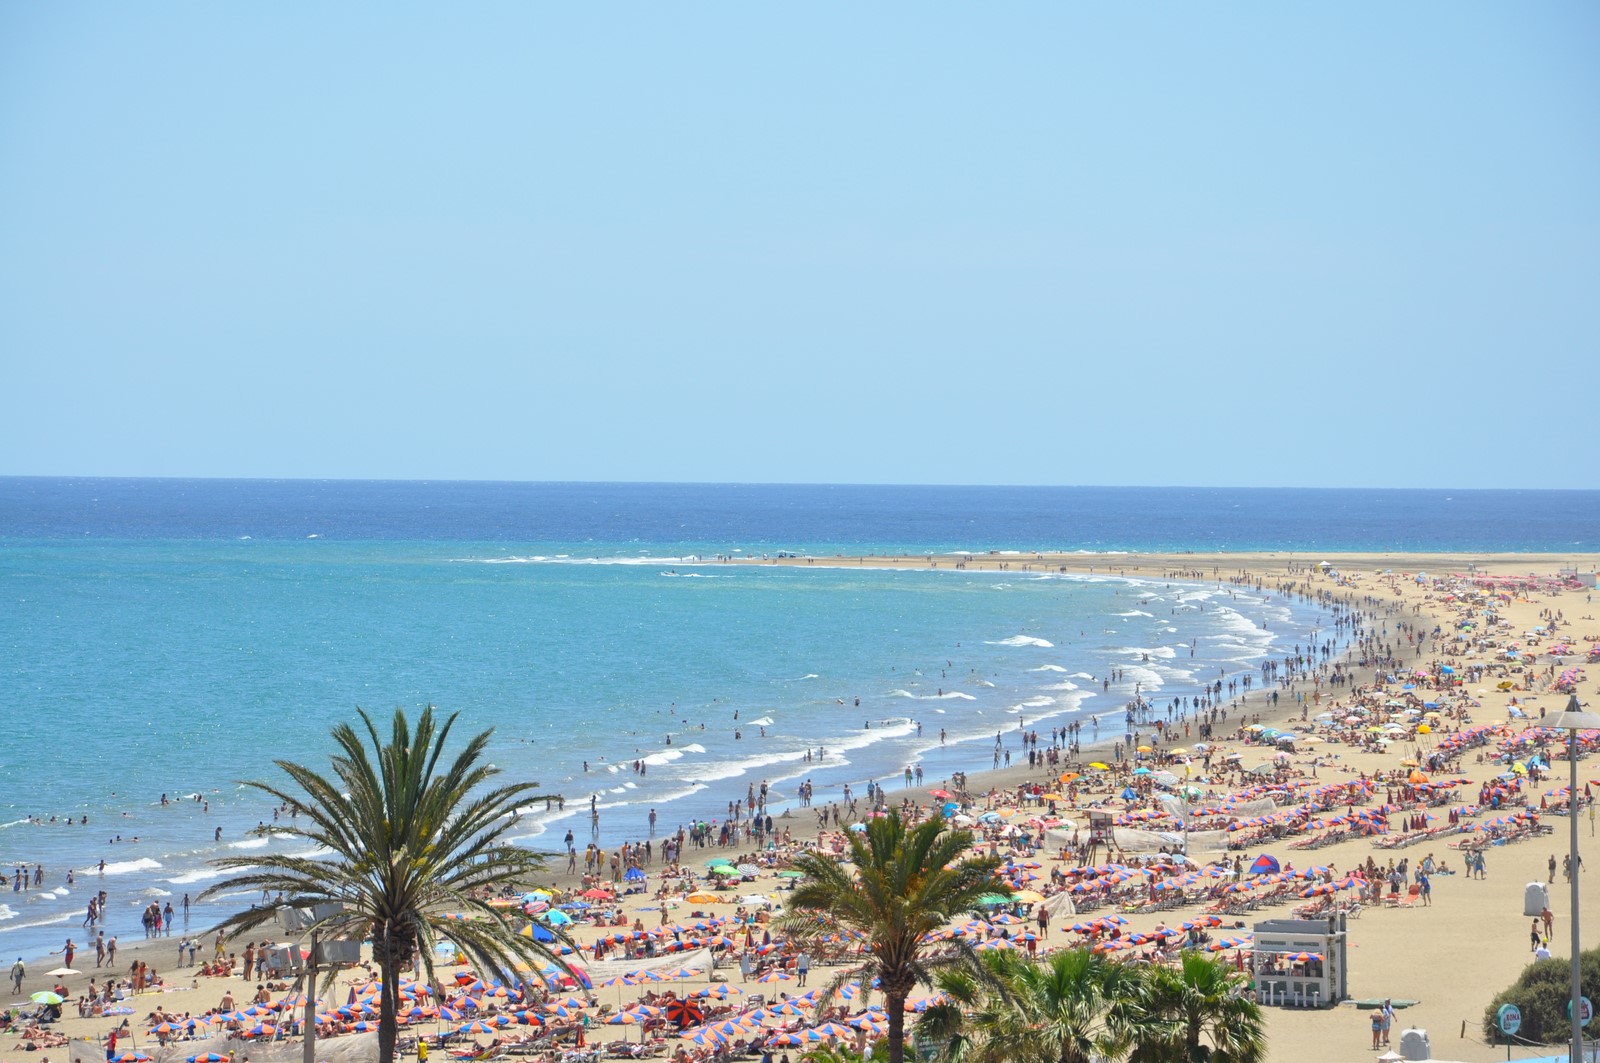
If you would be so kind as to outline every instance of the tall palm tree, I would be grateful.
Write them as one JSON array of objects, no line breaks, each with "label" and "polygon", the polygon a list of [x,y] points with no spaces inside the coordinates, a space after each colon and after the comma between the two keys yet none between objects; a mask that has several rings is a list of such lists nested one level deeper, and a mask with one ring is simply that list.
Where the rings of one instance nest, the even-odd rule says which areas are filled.
[{"label": "tall palm tree", "polygon": [[916,1026],[918,1041],[933,1044],[942,1063],[1085,1063],[1101,1058],[1118,1059],[1138,1038],[1152,1035],[1150,1027],[1138,1028],[1141,977],[1138,969],[1108,960],[1086,948],[1057,951],[1036,962],[1018,951],[983,951],[978,970],[953,970],[940,974],[937,985],[947,999],[926,1009]]},{"label": "tall palm tree", "polygon": [[1149,969],[1140,1008],[1151,1029],[1167,1031],[1164,1037],[1145,1038],[1131,1057],[1130,1063],[1259,1063],[1267,1055],[1264,1024],[1259,1006],[1245,995],[1250,981],[1220,958],[1185,951],[1177,967],[1160,966]]},{"label": "tall palm tree", "polygon": [[968,856],[975,842],[970,832],[953,829],[939,819],[908,826],[895,811],[869,821],[864,831],[851,833],[847,865],[815,852],[803,853],[793,864],[804,876],[789,898],[790,913],[781,924],[792,940],[823,961],[845,959],[858,940],[865,942],[866,960],[840,973],[828,988],[833,989],[855,974],[867,985],[874,976],[886,999],[890,1063],[904,1063],[904,1004],[916,983],[930,981],[935,970],[972,957],[971,949],[958,941],[932,942],[928,936],[959,914],[976,908],[982,896],[1003,887],[994,878],[995,858]]},{"label": "tall palm tree", "polygon": [[[332,902],[343,907],[311,926],[325,938],[370,939],[381,982],[378,1052],[380,1063],[392,1063],[395,1049],[397,977],[416,961],[432,984],[434,945],[441,939],[450,941],[482,971],[512,981],[517,965],[555,959],[542,945],[525,937],[487,898],[509,884],[523,885],[543,867],[540,856],[503,840],[537,783],[488,784],[500,771],[483,760],[491,730],[474,735],[451,761],[445,762],[445,745],[458,713],[439,724],[430,705],[412,728],[403,710],[396,710],[387,743],[367,713],[358,709],[365,733],[343,722],[331,731],[337,749],[328,772],[285,760],[275,762],[299,791],[256,781],[244,783],[295,813],[270,828],[311,842],[323,855],[308,857],[274,853],[218,858],[215,866],[240,873],[205,889],[200,899],[236,891],[258,891],[288,897],[287,907],[302,908]],[[229,934],[245,933],[276,919],[277,905],[241,910],[218,925]]]}]

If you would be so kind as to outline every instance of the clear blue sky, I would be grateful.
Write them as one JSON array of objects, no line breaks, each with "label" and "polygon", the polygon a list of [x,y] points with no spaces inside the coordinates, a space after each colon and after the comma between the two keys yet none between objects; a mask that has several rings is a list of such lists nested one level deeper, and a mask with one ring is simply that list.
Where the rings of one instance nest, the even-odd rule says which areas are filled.
[{"label": "clear blue sky", "polygon": [[1600,302],[1600,4],[1575,3],[862,5],[13,3],[0,6],[0,473],[497,479],[1375,486],[1600,486],[1594,441]]}]

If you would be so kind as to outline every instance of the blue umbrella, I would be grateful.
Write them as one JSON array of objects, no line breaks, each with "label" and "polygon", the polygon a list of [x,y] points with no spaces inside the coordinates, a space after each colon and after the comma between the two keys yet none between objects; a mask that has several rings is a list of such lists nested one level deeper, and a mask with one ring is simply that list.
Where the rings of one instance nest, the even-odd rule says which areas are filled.
[{"label": "blue umbrella", "polygon": [[625,874],[625,879],[629,881],[644,881],[646,877],[645,873],[640,869],[636,867],[630,867]]}]

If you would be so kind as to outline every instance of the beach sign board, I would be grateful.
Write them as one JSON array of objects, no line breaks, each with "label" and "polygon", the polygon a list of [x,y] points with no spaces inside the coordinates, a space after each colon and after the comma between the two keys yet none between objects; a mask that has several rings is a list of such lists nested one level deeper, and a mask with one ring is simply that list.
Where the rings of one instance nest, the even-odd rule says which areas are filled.
[{"label": "beach sign board", "polygon": [[[1579,1010],[1578,1015],[1580,1026],[1587,1026],[1592,1018],[1592,1006],[1588,996],[1581,996],[1579,1000]],[[1567,1005],[1567,1014],[1570,1019],[1572,1012],[1572,1001],[1568,1000]]]},{"label": "beach sign board", "polygon": [[1520,1029],[1522,1022],[1520,1010],[1516,1005],[1507,1003],[1501,1006],[1497,1013],[1497,1023],[1502,1033],[1509,1037],[1514,1036]]}]

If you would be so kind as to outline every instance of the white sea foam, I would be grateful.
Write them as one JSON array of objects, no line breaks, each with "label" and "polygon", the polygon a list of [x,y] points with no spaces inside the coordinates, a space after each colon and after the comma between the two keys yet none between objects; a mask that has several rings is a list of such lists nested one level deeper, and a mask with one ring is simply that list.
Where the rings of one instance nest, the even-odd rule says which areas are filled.
[{"label": "white sea foam", "polygon": [[669,748],[645,756],[639,759],[645,764],[653,766],[661,766],[682,758],[686,754],[683,750],[675,748]]},{"label": "white sea foam", "polygon": [[1176,657],[1177,651],[1175,647],[1166,646],[1158,647],[1119,647],[1111,652],[1119,654],[1142,657],[1146,655],[1158,659],[1170,659]]},{"label": "white sea foam", "polygon": [[171,891],[163,890],[156,887],[147,887],[137,892],[141,895],[159,897],[172,895]]},{"label": "white sea foam", "polygon": [[754,720],[748,721],[747,726],[756,727],[773,726],[775,721],[771,716],[764,716]]},{"label": "white sea foam", "polygon": [[975,696],[958,691],[949,691],[932,695],[918,695],[902,689],[895,689],[888,694],[892,697],[902,697],[917,700],[946,700],[957,699],[973,701],[977,700]]},{"label": "white sea foam", "polygon": [[1133,610],[1114,614],[1120,617],[1128,618],[1135,617],[1142,617],[1153,618],[1153,614],[1139,610]]},{"label": "white sea foam", "polygon": [[1124,680],[1130,680],[1140,684],[1144,693],[1149,693],[1164,688],[1163,678],[1160,673],[1151,668],[1139,665],[1128,665],[1123,668]]},{"label": "white sea foam", "polygon": [[1030,671],[1041,672],[1053,672],[1064,673],[1068,670],[1062,666],[1051,664],[1047,664],[1030,669]]},{"label": "white sea foam", "polygon": [[262,848],[266,846],[269,842],[269,838],[262,837],[260,838],[252,838],[234,842],[227,843],[227,847],[232,849],[251,850]]},{"label": "white sea foam", "polygon": [[998,645],[1018,647],[1029,646],[1040,648],[1055,648],[1053,643],[1043,639],[1019,634],[1005,639],[985,643],[989,645]]},{"label": "white sea foam", "polygon": [[739,759],[713,762],[686,772],[685,778],[696,782],[711,783],[741,776],[747,772],[779,764],[803,761],[806,750],[792,750]]},{"label": "white sea foam", "polygon": [[17,918],[19,913],[6,904],[0,904],[0,922],[6,921]]},{"label": "white sea foam", "polygon": [[33,928],[63,924],[78,916],[69,913],[54,917],[23,923],[10,923],[0,928],[0,933],[4,933]]},{"label": "white sea foam", "polygon": [[331,855],[332,851],[326,847],[320,846],[313,846],[313,847],[297,852],[285,854],[287,857],[295,859],[319,859]]},{"label": "white sea foam", "polygon": [[1081,689],[1077,684],[1069,680],[1065,680],[1058,683],[1046,685],[1043,689],[1055,691],[1062,691],[1066,692],[1075,691]]},{"label": "white sea foam", "polygon": [[140,858],[134,860],[111,863],[106,864],[102,874],[108,875],[118,875],[161,868],[162,864],[151,858]]},{"label": "white sea foam", "polygon": [[530,821],[529,825],[531,829],[527,834],[509,835],[504,840],[509,844],[513,845],[532,842],[536,840],[546,833],[549,828],[544,824]]},{"label": "white sea foam", "polygon": [[1021,703],[1021,707],[1031,709],[1047,707],[1055,703],[1055,699],[1051,697],[1042,695],[1029,698]]},{"label": "white sea foam", "polygon": [[167,883],[181,886],[194,884],[224,877],[229,874],[229,870],[206,868],[184,873],[170,878],[164,879]]},{"label": "white sea foam", "polygon": [[807,674],[792,680],[788,680],[788,682],[798,682],[816,679],[820,676],[815,673],[809,673]]},{"label": "white sea foam", "polygon": [[1094,680],[1096,677],[1088,673],[1079,671],[1081,672],[1070,673],[1072,678],[1088,680]]}]

